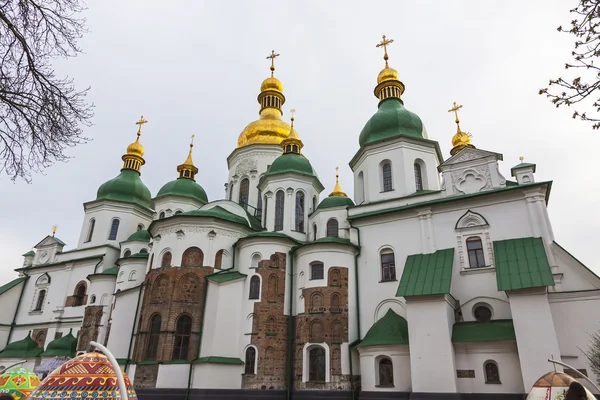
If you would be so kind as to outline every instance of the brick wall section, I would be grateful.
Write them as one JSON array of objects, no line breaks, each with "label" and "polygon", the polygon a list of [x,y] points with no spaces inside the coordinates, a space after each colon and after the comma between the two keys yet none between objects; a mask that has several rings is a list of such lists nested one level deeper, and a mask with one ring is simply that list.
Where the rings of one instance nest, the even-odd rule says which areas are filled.
[{"label": "brick wall section", "polygon": [[87,306],[85,309],[83,323],[78,335],[77,351],[86,351],[90,350],[90,341],[96,341],[99,331],[103,314],[103,306]]},{"label": "brick wall section", "polygon": [[[329,267],[326,287],[317,287],[302,289],[305,305],[305,313],[295,316],[295,344],[294,367],[295,389],[336,390],[350,390],[350,381],[348,375],[342,375],[341,368],[341,342],[348,342],[348,269],[344,267]],[[331,379],[329,383],[320,383],[302,382],[303,368],[303,349],[306,343],[322,343],[324,342],[329,346],[330,372]]]},{"label": "brick wall section", "polygon": [[47,336],[48,328],[38,328],[40,329],[35,329],[32,331],[31,338],[37,343],[38,347],[45,349],[45,343]]},{"label": "brick wall section", "polygon": [[287,258],[285,253],[275,253],[267,260],[259,261],[257,272],[261,277],[261,290],[260,301],[255,302],[251,344],[255,346],[258,352],[256,374],[244,374],[242,388],[253,389],[284,389],[286,385],[287,348],[288,344],[288,316],[284,315],[286,308],[285,300],[286,282],[286,270]]}]

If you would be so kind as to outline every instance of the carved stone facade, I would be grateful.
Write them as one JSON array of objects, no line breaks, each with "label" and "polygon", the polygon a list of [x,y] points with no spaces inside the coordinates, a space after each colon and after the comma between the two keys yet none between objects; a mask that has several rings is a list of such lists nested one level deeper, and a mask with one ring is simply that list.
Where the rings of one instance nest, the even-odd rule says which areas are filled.
[{"label": "carved stone facade", "polygon": [[79,332],[77,348],[77,351],[88,351],[90,346],[90,341],[95,341],[97,340],[102,321],[103,311],[103,306],[97,305],[99,306],[87,306],[85,310],[82,326]]}]

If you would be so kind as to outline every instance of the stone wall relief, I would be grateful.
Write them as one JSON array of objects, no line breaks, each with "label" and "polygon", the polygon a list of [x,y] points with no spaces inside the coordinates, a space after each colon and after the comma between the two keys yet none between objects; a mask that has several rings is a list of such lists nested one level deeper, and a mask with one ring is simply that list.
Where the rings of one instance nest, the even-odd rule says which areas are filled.
[{"label": "stone wall relief", "polygon": [[488,190],[492,188],[491,177],[488,165],[481,165],[476,167],[461,171],[452,171],[452,177],[454,189],[454,193],[459,192],[459,193],[470,194],[479,192],[484,190]]}]

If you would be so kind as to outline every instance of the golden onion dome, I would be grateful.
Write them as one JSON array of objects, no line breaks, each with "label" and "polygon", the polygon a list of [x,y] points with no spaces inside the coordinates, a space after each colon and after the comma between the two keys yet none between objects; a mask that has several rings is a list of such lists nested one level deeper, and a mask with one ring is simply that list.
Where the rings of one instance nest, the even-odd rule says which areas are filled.
[{"label": "golden onion dome", "polygon": [[279,80],[273,76],[268,78],[263,81],[260,88],[261,92],[271,91],[275,91],[281,93],[283,92],[283,86],[280,80]]},{"label": "golden onion dome", "polygon": [[292,129],[290,125],[281,119],[281,112],[273,108],[267,108],[262,110],[259,119],[248,124],[240,134],[238,140],[238,147],[241,147],[252,144],[275,144],[280,145],[282,141],[288,137]]},{"label": "golden onion dome", "polygon": [[383,82],[390,81],[397,81],[399,80],[399,76],[398,72],[394,69],[387,66],[379,73],[379,74],[377,78],[377,83],[379,84]]},{"label": "golden onion dome", "polygon": [[458,117],[458,110],[462,108],[462,105],[458,105],[455,101],[452,108],[447,112],[453,112],[455,115],[455,122],[457,126],[456,132],[452,138],[452,143],[453,147],[450,152],[451,156],[455,154],[461,150],[466,147],[475,148],[471,143],[471,135],[462,131],[460,127],[460,121]]},{"label": "golden onion dome", "polygon": [[134,155],[140,157],[144,156],[144,148],[139,142],[139,135],[135,142],[131,143],[127,148],[127,154],[130,155]]}]

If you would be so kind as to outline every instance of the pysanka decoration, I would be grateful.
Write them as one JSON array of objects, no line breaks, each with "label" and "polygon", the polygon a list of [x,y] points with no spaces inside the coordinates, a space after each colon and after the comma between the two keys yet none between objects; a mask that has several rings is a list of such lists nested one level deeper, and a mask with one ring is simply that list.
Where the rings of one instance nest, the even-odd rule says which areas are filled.
[{"label": "pysanka decoration", "polygon": [[20,367],[10,369],[0,376],[0,393],[10,394],[17,400],[26,399],[40,383],[38,376],[32,371],[28,369]]},{"label": "pysanka decoration", "polygon": [[[539,378],[533,386],[526,400],[564,400],[570,384],[575,381],[575,379],[563,372],[553,371]],[[586,388],[587,400],[594,400],[595,398]]]},{"label": "pysanka decoration", "polygon": [[[76,357],[62,365],[44,379],[33,393],[26,398],[30,400],[61,400],[65,399],[74,400],[105,399],[121,399],[116,372],[109,360],[103,353],[91,352]],[[128,400],[137,400],[136,394],[127,375],[123,373],[127,390]]]}]

